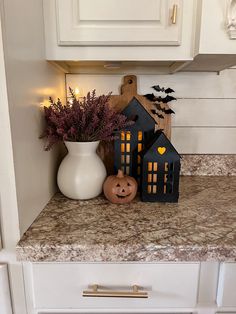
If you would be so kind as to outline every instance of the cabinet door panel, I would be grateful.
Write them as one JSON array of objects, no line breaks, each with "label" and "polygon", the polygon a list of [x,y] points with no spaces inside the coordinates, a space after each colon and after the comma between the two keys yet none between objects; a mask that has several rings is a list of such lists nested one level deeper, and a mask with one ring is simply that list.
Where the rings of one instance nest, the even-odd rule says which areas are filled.
[{"label": "cabinet door panel", "polygon": [[[182,0],[149,0],[147,6],[147,1],[143,0],[117,0],[57,0],[56,5],[57,22],[58,44],[63,46],[72,45],[130,45],[180,45],[182,20]],[[174,5],[177,5],[177,17],[175,25],[171,22],[172,10]]]},{"label": "cabinet door panel", "polygon": [[217,302],[218,306],[227,307],[235,307],[236,305],[236,263],[222,263],[220,269],[219,280],[217,298]]},{"label": "cabinet door panel", "polygon": [[101,0],[97,1],[91,0],[78,0],[78,16],[80,21],[140,21],[160,21],[161,13],[161,0],[149,0],[147,8],[143,11],[145,0],[122,0],[116,1],[112,0]]},{"label": "cabinet door panel", "polygon": [[0,264],[0,313],[3,314],[12,314],[11,300],[10,297],[9,281],[8,277],[7,266],[6,264]]}]

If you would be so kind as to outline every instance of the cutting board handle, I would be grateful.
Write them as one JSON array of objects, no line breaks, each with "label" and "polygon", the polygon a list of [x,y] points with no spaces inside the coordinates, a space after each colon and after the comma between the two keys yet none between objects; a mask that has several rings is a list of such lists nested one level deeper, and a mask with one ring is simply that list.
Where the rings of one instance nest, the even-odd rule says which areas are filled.
[{"label": "cutting board handle", "polygon": [[122,95],[129,94],[130,96],[134,96],[137,95],[137,77],[134,75],[126,75],[128,76],[124,76],[123,82],[124,82],[121,87],[121,93]]}]

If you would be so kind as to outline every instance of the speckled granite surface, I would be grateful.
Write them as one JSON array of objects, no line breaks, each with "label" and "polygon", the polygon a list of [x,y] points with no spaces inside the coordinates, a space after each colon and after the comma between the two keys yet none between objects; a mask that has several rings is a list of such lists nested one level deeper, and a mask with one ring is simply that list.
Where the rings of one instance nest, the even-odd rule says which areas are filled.
[{"label": "speckled granite surface", "polygon": [[236,176],[236,155],[195,155],[189,154],[191,155],[182,155],[181,166],[181,175],[196,175],[203,176],[201,175],[220,176]]},{"label": "speckled granite surface", "polygon": [[87,201],[74,201],[66,198],[60,194],[56,194],[22,238],[17,247],[17,256],[19,260],[28,261],[80,261],[84,262],[127,261],[236,261],[236,177],[182,177],[180,199],[179,204],[142,203],[138,199],[129,205],[112,205],[102,197]]}]

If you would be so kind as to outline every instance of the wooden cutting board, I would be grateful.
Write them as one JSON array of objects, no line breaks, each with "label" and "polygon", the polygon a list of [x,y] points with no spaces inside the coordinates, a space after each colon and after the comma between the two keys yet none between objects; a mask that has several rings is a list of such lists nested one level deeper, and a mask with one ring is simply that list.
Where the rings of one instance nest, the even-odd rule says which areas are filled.
[{"label": "wooden cutting board", "polygon": [[[121,112],[135,96],[139,102],[140,102],[149,113],[153,117],[157,124],[157,129],[162,129],[163,131],[170,140],[171,136],[171,115],[165,113],[161,111],[160,112],[164,117],[163,119],[154,114],[152,114],[151,109],[155,109],[152,102],[142,95],[137,94],[137,77],[134,75],[128,75],[123,77],[123,83],[121,86],[121,95],[112,95],[110,99],[109,103],[116,111]],[[98,153],[103,160],[107,170],[108,175],[113,174],[114,170],[114,143],[113,142],[109,143],[101,143],[99,147]],[[169,109],[168,104],[163,103],[161,108]]]}]

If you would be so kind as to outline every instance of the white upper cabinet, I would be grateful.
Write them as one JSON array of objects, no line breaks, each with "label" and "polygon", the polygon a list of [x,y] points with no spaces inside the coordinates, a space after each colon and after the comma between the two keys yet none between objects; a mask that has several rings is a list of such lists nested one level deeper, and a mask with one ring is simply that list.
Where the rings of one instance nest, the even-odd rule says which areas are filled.
[{"label": "white upper cabinet", "polygon": [[195,0],[105,0],[44,0],[44,13],[46,48],[46,60],[63,61],[132,61],[184,61],[193,59],[193,42],[195,22],[196,6]]},{"label": "white upper cabinet", "polygon": [[56,15],[58,31],[58,44],[62,46],[68,46],[72,45],[79,46],[83,45],[87,46],[94,45],[119,46],[131,46],[142,45],[149,46],[172,45],[181,45],[182,13],[183,5],[181,0],[143,0],[56,0]]},{"label": "white upper cabinet", "polygon": [[196,34],[196,54],[236,54],[236,0],[203,0],[198,2],[198,28]]},{"label": "white upper cabinet", "polygon": [[[81,68],[81,64],[69,63],[86,61],[93,62],[119,61],[126,62],[139,61],[138,66],[147,67],[148,65],[139,62],[158,62],[158,64],[152,64],[145,73],[151,73],[151,69],[156,73],[173,73],[181,70],[198,71],[219,71],[236,64],[236,0],[112,0],[44,0],[45,37],[46,41],[46,58],[57,62],[67,72],[73,72],[73,68]],[[123,73],[132,71],[129,64],[123,64]],[[95,64],[102,69],[104,64]],[[96,65],[89,63],[90,68]]]}]

